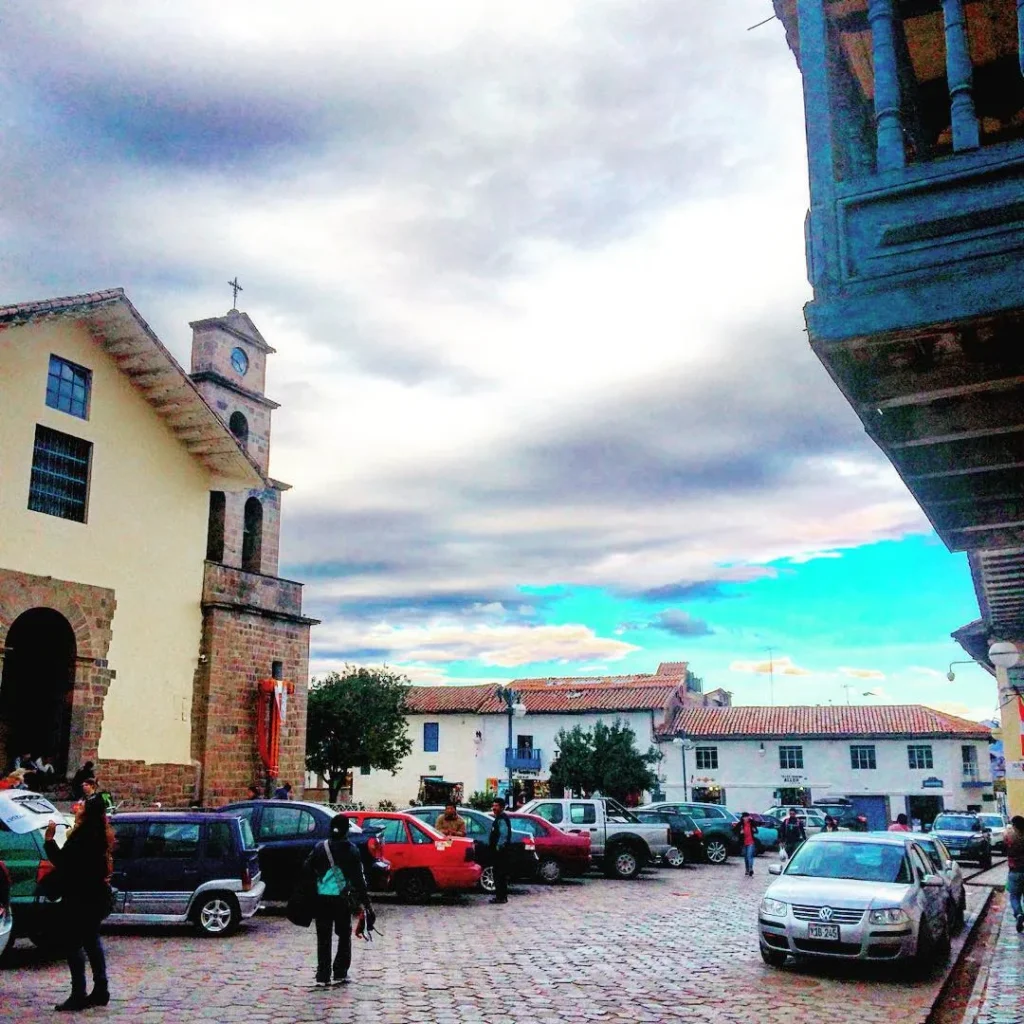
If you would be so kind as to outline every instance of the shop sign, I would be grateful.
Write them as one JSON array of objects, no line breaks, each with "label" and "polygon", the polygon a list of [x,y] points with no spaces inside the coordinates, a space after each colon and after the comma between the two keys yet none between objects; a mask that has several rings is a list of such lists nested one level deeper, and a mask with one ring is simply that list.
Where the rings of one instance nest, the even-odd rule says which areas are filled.
[{"label": "shop sign", "polygon": [[798,785],[806,781],[807,777],[806,775],[801,775],[791,774],[789,775],[783,775],[782,780],[785,785]]},{"label": "shop sign", "polygon": [[937,777],[932,776],[924,779],[922,782],[922,788],[932,788],[941,789],[945,786],[943,780]]}]

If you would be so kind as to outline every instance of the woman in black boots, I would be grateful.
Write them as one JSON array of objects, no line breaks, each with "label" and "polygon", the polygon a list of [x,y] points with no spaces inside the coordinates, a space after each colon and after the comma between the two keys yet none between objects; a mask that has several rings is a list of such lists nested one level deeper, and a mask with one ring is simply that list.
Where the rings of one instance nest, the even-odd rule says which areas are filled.
[{"label": "woman in black boots", "polygon": [[[76,824],[62,848],[54,841],[56,823],[50,822],[45,832],[45,851],[57,874],[55,886],[60,895],[60,919],[72,984],[71,997],[54,1008],[59,1011],[76,1011],[92,1006],[106,1006],[110,1000],[104,951],[99,936],[100,923],[110,912],[111,892],[109,882],[113,869],[114,836],[106,815],[106,806],[101,796],[93,795],[88,798],[76,816]],[[94,986],[92,993],[86,994],[85,960],[87,956],[92,970]]]}]

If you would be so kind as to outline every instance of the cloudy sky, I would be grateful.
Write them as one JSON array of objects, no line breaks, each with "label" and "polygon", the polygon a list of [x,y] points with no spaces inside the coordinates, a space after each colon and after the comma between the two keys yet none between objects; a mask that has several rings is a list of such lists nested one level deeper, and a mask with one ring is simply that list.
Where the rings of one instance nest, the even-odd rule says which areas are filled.
[{"label": "cloudy sky", "polygon": [[510,6],[463,0],[351,3],[48,2],[7,6],[0,78],[0,302],[12,302],[121,286],[172,351],[187,364],[190,320],[226,312],[235,273],[245,289],[239,301],[275,348],[267,390],[277,401],[272,474],[295,485],[287,496],[281,572],[306,583],[307,610],[324,621],[314,632],[313,671],[387,661],[420,682],[652,671],[660,660],[687,660],[708,685],[729,688],[738,703],[924,701],[983,716],[995,704],[992,683],[971,665],[946,682],[947,663],[965,656],[947,634],[978,614],[964,558],[948,554],[810,351],[803,328],[806,177],[800,80],[778,22],[746,30],[772,13],[767,0],[531,0]]}]

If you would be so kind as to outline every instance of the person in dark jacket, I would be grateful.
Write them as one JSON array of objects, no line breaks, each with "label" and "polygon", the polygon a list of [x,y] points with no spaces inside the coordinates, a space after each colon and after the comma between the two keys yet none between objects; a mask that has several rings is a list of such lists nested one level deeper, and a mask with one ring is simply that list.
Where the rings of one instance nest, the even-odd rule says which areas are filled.
[{"label": "person in dark jacket", "polygon": [[[98,933],[101,922],[111,909],[109,880],[112,874],[114,837],[106,816],[106,806],[101,796],[93,795],[88,798],[77,813],[75,825],[62,848],[55,841],[56,823],[51,820],[44,833],[46,858],[54,865],[60,894],[60,920],[71,977],[72,989],[70,997],[54,1008],[59,1011],[76,1011],[92,1006],[106,1006],[110,1000],[105,955]],[[87,995],[85,964],[86,956],[91,967],[94,985],[92,992]]]},{"label": "person in dark jacket", "polygon": [[1008,863],[1008,874],[1006,886],[1010,902],[1011,910],[1016,922],[1016,931],[1020,933],[1024,932],[1024,816],[1016,815],[1011,819],[1010,826],[1006,831],[1005,846]]},{"label": "person in dark jacket", "polygon": [[73,795],[75,799],[83,799],[82,783],[86,781],[95,779],[95,770],[94,762],[90,761],[86,761],[75,773],[71,781],[71,787]]},{"label": "person in dark jacket", "polygon": [[[316,985],[330,985],[332,973],[332,929],[338,937],[338,947],[333,962],[333,980],[335,984],[347,984],[351,958],[351,923],[353,904],[364,907],[367,924],[372,928],[375,918],[367,890],[359,852],[348,839],[350,821],[344,814],[337,814],[331,819],[329,840],[317,844],[305,862],[304,870],[313,878],[316,892],[314,919],[317,933],[317,962]],[[340,874],[332,872],[331,859]],[[329,843],[330,857],[326,848]]]},{"label": "person in dark jacket", "polygon": [[790,808],[788,815],[781,823],[779,838],[788,858],[792,856],[799,845],[806,840],[806,830],[803,822],[798,816],[795,808]]},{"label": "person in dark jacket", "polygon": [[512,829],[511,820],[505,812],[505,800],[499,797],[492,803],[492,813],[494,818],[489,837],[489,846],[495,886],[495,895],[490,902],[494,904],[504,904],[508,902],[508,860],[512,838]]}]

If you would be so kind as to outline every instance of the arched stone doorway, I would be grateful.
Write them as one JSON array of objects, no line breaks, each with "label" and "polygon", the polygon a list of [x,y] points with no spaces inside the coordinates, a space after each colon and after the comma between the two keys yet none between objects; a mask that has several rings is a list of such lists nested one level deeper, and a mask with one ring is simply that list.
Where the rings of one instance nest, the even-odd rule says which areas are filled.
[{"label": "arched stone doorway", "polygon": [[76,661],[76,641],[73,627],[59,611],[38,606],[23,613],[12,623],[4,641],[3,671],[0,680],[0,762],[5,767],[18,753],[47,754],[52,755],[58,776],[67,772],[71,733]]}]

